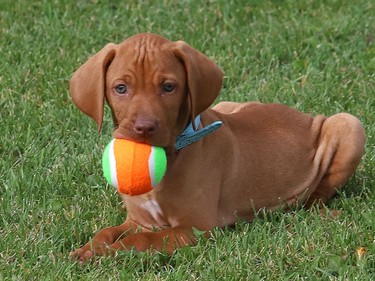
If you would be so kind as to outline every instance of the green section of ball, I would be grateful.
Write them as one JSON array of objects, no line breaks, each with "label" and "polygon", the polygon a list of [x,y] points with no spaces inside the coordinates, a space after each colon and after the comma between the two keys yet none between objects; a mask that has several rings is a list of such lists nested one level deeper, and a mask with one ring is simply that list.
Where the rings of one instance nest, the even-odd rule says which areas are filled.
[{"label": "green section of ball", "polygon": [[[154,163],[152,168],[150,164],[149,166],[152,184],[153,187],[159,184],[163,177],[166,171],[167,165],[167,161],[166,154],[164,149],[160,147],[152,147],[153,153],[153,161]],[[154,170],[152,172],[151,168],[152,169]]]},{"label": "green section of ball", "polygon": [[111,176],[110,157],[110,153],[111,149],[110,149],[113,144],[114,140],[112,140],[105,148],[102,158],[102,165],[104,176],[108,183],[113,186],[113,184]]}]

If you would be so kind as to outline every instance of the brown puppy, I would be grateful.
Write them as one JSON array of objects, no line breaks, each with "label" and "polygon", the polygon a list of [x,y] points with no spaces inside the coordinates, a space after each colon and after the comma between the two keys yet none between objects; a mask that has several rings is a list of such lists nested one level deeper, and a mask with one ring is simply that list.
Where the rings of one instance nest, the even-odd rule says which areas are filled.
[{"label": "brown puppy", "polygon": [[[194,228],[208,232],[213,228],[234,224],[239,218],[251,221],[258,210],[265,208],[270,210],[298,202],[309,206],[316,201],[324,203],[350,178],[359,163],[364,151],[365,134],[359,119],[343,112],[327,118],[321,115],[314,117],[297,111],[283,105],[252,103],[240,104],[229,102],[220,103],[212,109],[208,109],[218,95],[222,85],[223,75],[219,67],[205,56],[182,41],[173,42],[154,34],[138,34],[119,44],[109,44],[80,67],[72,77],[70,87],[71,95],[78,108],[93,118],[100,129],[102,124],[104,99],[109,103],[115,125],[114,138],[125,138],[166,148],[168,158],[168,168],[162,182],[152,191],[144,195],[132,197],[121,195],[127,209],[127,220],[121,225],[107,228],[98,232],[91,241],[72,254],[82,262],[96,256],[134,248],[140,251],[151,249],[171,253],[175,248],[195,243]],[[223,121],[223,126],[198,141],[178,150],[174,147],[177,138],[199,113],[201,118],[193,127],[200,129],[216,121]]]}]

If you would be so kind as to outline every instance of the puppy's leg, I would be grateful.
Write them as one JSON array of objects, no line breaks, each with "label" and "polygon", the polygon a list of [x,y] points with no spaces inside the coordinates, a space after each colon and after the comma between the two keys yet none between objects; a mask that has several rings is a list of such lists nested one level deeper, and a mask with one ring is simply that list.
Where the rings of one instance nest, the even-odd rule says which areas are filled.
[{"label": "puppy's leg", "polygon": [[364,152],[365,134],[362,124],[356,117],[346,113],[340,113],[327,118],[322,127],[320,142],[320,147],[324,147],[322,158],[320,165],[322,169],[326,169],[321,180],[316,189],[310,197],[305,207],[310,207],[314,202],[325,203],[334,195],[336,191],[346,183],[355,171],[361,159]]}]

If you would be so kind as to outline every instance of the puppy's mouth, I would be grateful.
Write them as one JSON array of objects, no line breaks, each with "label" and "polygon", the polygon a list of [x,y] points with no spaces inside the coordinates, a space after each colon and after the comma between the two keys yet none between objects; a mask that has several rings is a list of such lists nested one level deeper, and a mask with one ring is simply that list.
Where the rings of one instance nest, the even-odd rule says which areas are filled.
[{"label": "puppy's mouth", "polygon": [[118,139],[124,139],[135,142],[140,143],[144,143],[152,146],[161,147],[167,150],[170,146],[174,147],[174,143],[170,144],[172,143],[168,138],[162,137],[158,135],[146,136],[139,135],[134,133],[128,133],[118,128],[118,125],[113,132],[112,137]]}]

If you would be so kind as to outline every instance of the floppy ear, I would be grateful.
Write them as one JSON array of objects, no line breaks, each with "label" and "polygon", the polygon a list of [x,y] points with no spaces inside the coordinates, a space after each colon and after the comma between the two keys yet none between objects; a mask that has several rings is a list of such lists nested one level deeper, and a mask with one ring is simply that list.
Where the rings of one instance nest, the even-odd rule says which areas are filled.
[{"label": "floppy ear", "polygon": [[106,75],[107,70],[110,64],[113,60],[116,54],[117,45],[112,43],[106,45],[103,49],[89,59],[81,66],[78,69],[73,75],[70,81],[70,93],[73,100],[79,109],[91,117],[97,123],[98,131],[100,131],[102,124],[104,111],[104,107]]},{"label": "floppy ear", "polygon": [[[176,41],[174,50],[175,54],[183,63],[185,67],[187,77],[189,94],[191,107],[192,121],[199,114],[209,107],[214,101],[218,95],[221,89],[223,81],[223,73],[219,67],[212,61],[203,54],[182,41]],[[193,126],[195,127],[194,121]]]}]

